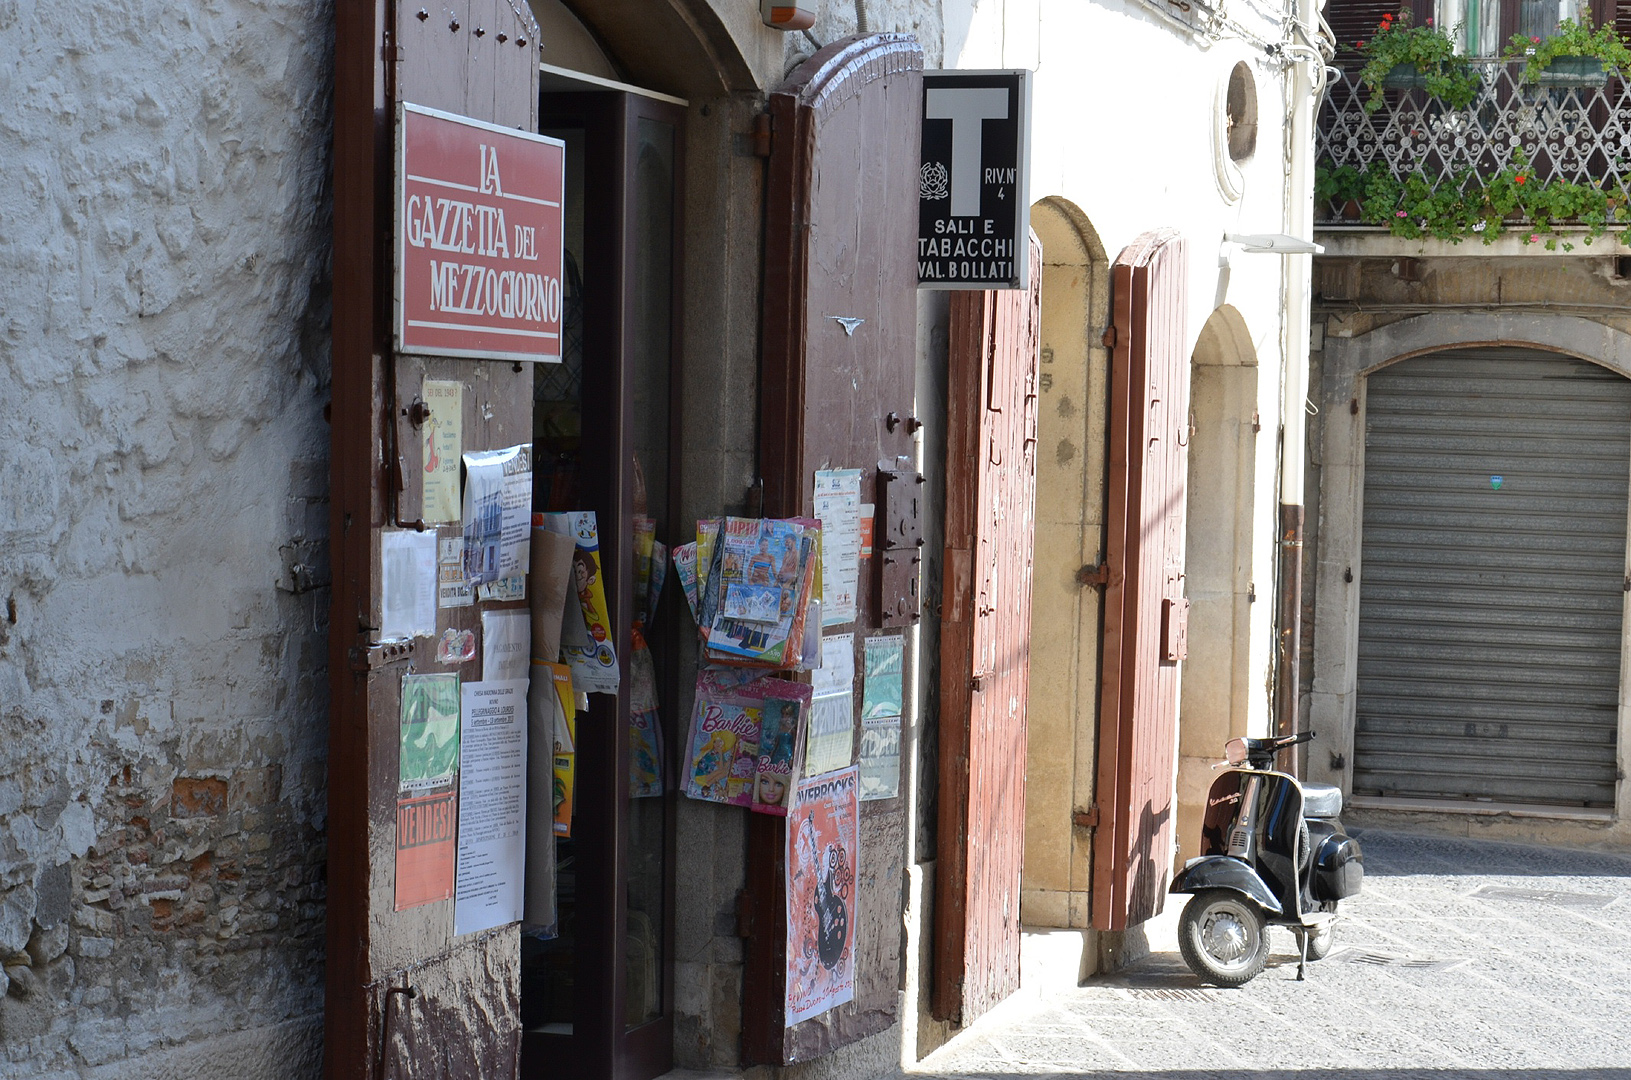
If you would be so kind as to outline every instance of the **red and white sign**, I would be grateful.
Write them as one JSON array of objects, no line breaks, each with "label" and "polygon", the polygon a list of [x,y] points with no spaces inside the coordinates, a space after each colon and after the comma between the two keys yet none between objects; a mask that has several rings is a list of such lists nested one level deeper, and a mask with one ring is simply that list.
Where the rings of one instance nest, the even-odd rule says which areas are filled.
[{"label": "red and white sign", "polygon": [[396,296],[396,346],[401,353],[510,360],[560,362],[562,305],[564,142],[405,103],[398,109],[397,145]]}]

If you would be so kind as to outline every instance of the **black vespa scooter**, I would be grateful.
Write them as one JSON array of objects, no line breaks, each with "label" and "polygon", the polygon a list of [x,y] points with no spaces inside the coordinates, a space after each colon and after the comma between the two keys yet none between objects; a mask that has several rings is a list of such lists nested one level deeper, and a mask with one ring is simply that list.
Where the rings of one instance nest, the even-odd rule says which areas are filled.
[{"label": "black vespa scooter", "polygon": [[1346,834],[1339,819],[1342,803],[1340,788],[1303,782],[1273,768],[1276,753],[1314,738],[1312,731],[1265,739],[1232,739],[1224,749],[1230,771],[1217,778],[1210,790],[1202,829],[1201,856],[1190,860],[1172,882],[1171,893],[1192,893],[1178,923],[1180,948],[1186,964],[1203,981],[1228,988],[1244,985],[1264,970],[1269,955],[1267,925],[1287,926],[1297,937],[1301,954],[1297,978],[1303,979],[1306,960],[1323,958],[1331,950],[1338,901],[1358,893],[1363,879],[1363,861],[1358,841]]}]

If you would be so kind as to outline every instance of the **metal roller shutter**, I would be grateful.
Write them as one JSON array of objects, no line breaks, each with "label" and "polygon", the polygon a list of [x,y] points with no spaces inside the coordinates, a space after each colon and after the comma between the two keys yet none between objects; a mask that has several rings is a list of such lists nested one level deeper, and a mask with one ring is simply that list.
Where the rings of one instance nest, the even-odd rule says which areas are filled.
[{"label": "metal roller shutter", "polygon": [[1589,362],[1519,348],[1454,351],[1403,361],[1368,378],[1354,793],[1567,806],[1613,806],[1623,604],[1628,584],[1625,567],[1628,479],[1631,474],[1631,381]]}]

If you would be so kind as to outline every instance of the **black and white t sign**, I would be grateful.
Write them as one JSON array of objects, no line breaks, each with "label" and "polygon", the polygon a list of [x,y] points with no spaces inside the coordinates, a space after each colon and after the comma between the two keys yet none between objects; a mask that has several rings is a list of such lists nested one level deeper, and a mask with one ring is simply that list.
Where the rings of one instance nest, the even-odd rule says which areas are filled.
[{"label": "black and white t sign", "polygon": [[920,287],[942,289],[1022,289],[1028,287],[1028,146],[1030,123],[1030,72],[1026,70],[959,71],[924,71],[918,258]]}]

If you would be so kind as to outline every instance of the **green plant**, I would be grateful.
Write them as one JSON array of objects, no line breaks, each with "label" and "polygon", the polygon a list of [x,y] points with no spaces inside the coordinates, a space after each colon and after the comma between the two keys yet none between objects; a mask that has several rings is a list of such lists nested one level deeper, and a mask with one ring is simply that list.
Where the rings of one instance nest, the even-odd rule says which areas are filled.
[{"label": "green plant", "polygon": [[1487,245],[1510,228],[1522,229],[1524,244],[1541,243],[1549,250],[1573,250],[1573,244],[1555,234],[1557,226],[1571,222],[1585,227],[1582,242],[1588,245],[1611,225],[1626,220],[1631,194],[1623,189],[1606,191],[1598,184],[1583,184],[1562,180],[1540,181],[1534,176],[1526,159],[1519,155],[1513,165],[1492,177],[1480,177],[1468,168],[1436,181],[1417,171],[1398,178],[1382,161],[1364,167],[1317,165],[1315,183],[1316,196],[1340,202],[1352,197],[1360,203],[1363,223],[1386,226],[1393,235],[1414,239],[1433,237],[1455,243],[1477,236]]},{"label": "green plant", "polygon": [[1520,34],[1514,34],[1503,53],[1503,59],[1514,60],[1527,56],[1522,81],[1529,83],[1538,83],[1541,74],[1559,57],[1570,56],[1594,57],[1602,61],[1605,68],[1624,73],[1631,72],[1631,49],[1609,24],[1593,30],[1588,23],[1578,23],[1570,19],[1562,19],[1556,33],[1544,39]]},{"label": "green plant", "polygon": [[1454,40],[1429,21],[1423,26],[1411,26],[1408,14],[1384,15],[1373,37],[1355,44],[1367,61],[1357,77],[1369,92],[1364,108],[1372,113],[1383,105],[1383,90],[1387,76],[1398,66],[1409,64],[1424,76],[1423,85],[1427,93],[1456,109],[1466,108],[1477,98],[1481,83],[1478,72],[1455,54]]},{"label": "green plant", "polygon": [[1316,168],[1314,193],[1316,202],[1329,202],[1339,207],[1346,202],[1363,200],[1365,191],[1365,175],[1353,165],[1343,165],[1331,168],[1322,165]]}]

